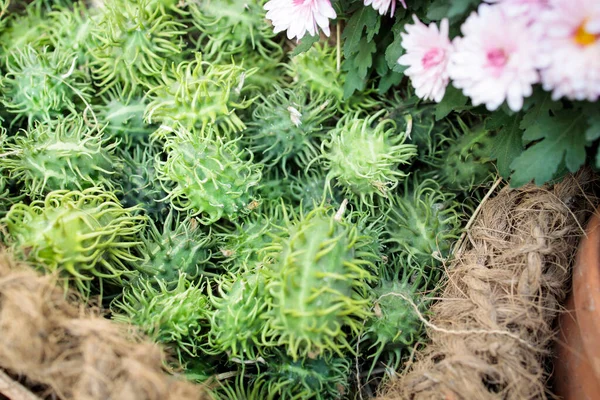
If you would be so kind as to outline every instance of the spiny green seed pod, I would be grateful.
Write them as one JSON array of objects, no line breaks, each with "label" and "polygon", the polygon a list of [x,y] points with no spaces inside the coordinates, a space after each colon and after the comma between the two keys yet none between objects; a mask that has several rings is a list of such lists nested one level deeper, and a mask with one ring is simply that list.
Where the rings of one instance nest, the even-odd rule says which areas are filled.
[{"label": "spiny green seed pod", "polygon": [[147,93],[151,100],[147,108],[145,118],[150,123],[159,123],[173,127],[178,124],[190,130],[196,128],[201,130],[211,123],[219,133],[231,133],[243,130],[245,126],[236,111],[250,107],[253,100],[244,99],[242,93],[246,76],[252,74],[256,70],[246,70],[240,66],[232,64],[217,65],[204,61],[200,53],[196,53],[194,60],[173,65],[170,72],[163,71],[162,81]]},{"label": "spiny green seed pod", "polygon": [[8,12],[8,8],[10,4],[10,0],[1,0],[0,3],[0,30],[3,29],[6,22],[6,16]]},{"label": "spiny green seed pod", "polygon": [[35,201],[28,205],[21,203],[13,205],[3,221],[8,228],[8,242],[15,254],[19,254],[32,263],[50,273],[61,271],[67,278],[65,286],[72,281],[83,294],[89,294],[91,282],[94,278],[99,278],[101,284],[104,279],[120,282],[122,276],[132,274],[130,266],[139,259],[131,253],[131,249],[139,244],[137,237],[144,228],[145,217],[132,215],[137,210],[122,208],[114,194],[95,188],[91,188],[81,192],[56,191],[47,195],[44,201]]},{"label": "spiny green seed pod", "polygon": [[135,93],[138,88],[150,88],[155,86],[166,66],[167,60],[177,59],[182,51],[185,26],[175,20],[172,16],[162,13],[160,8],[149,6],[151,0],[111,0],[106,2],[104,11],[100,19],[92,29],[92,35],[96,43],[90,46],[91,63],[93,76],[102,94],[119,83],[125,95]]},{"label": "spiny green seed pod", "polygon": [[[180,211],[191,212],[193,216],[199,216],[199,222],[205,225],[211,224],[224,217],[233,220],[239,216],[252,210],[252,191],[261,179],[260,167],[249,160],[245,160],[245,151],[239,151],[236,141],[225,141],[208,129],[199,134],[181,128],[174,132],[166,135],[164,147],[167,157],[165,161],[157,157],[155,161],[159,178],[173,206]],[[163,132],[157,131],[154,137],[160,137]]]},{"label": "spiny green seed pod", "polygon": [[187,217],[182,220],[180,214],[170,211],[163,225],[162,231],[157,228],[156,224],[152,223],[149,232],[143,239],[143,244],[140,250],[144,258],[139,267],[142,275],[150,279],[162,282],[166,288],[170,288],[177,285],[180,275],[184,275],[188,281],[197,281],[204,276],[216,276],[207,270],[216,268],[210,261],[212,253],[213,240],[210,235],[203,232],[195,219]]},{"label": "spiny green seed pod", "polygon": [[50,37],[51,33],[48,29],[47,22],[40,8],[34,5],[29,5],[25,10],[23,14],[12,12],[7,16],[2,18],[2,23],[7,25],[0,36],[0,59],[4,62],[14,53],[16,53],[19,49],[23,49],[30,45],[37,50],[41,50],[44,46],[51,45]]},{"label": "spiny green seed pod", "polygon": [[416,153],[416,146],[405,143],[406,135],[396,133],[395,124],[390,120],[383,120],[374,124],[384,111],[367,118],[360,118],[360,114],[348,114],[339,121],[337,127],[330,132],[331,139],[324,142],[322,146],[322,158],[324,165],[328,172],[328,180],[334,179],[345,188],[348,193],[352,193],[360,198],[364,202],[372,204],[374,196],[388,197],[388,192],[393,189],[408,175],[398,167],[409,166]]},{"label": "spiny green seed pod", "polygon": [[111,178],[120,165],[114,157],[116,143],[108,143],[101,133],[90,128],[80,116],[72,116],[43,123],[37,122],[32,129],[13,136],[4,147],[4,151],[10,155],[4,161],[3,166],[13,179],[18,180],[30,196],[41,195],[56,190],[81,190],[95,186],[113,189]]},{"label": "spiny green seed pod", "polygon": [[51,33],[50,38],[53,48],[63,51],[68,51],[77,55],[79,65],[86,65],[88,60],[88,54],[87,49],[89,48],[91,39],[91,31],[93,24],[93,17],[94,9],[89,9],[82,3],[77,2],[67,7],[57,7],[47,14],[46,20],[47,28]]},{"label": "spiny green seed pod", "polygon": [[327,128],[326,123],[334,117],[336,111],[334,102],[330,99],[315,97],[301,89],[285,89],[275,86],[275,92],[268,96],[261,95],[253,114],[252,120],[244,134],[244,143],[254,154],[261,155],[261,161],[271,168],[277,164],[280,164],[282,172],[287,173],[286,163],[292,161],[301,168],[305,168],[314,157],[318,156],[318,143],[323,137]]},{"label": "spiny green seed pod", "polygon": [[102,104],[97,107],[97,113],[98,119],[101,123],[106,125],[105,132],[109,135],[120,140],[126,147],[130,147],[134,145],[147,145],[151,133],[155,131],[156,127],[146,123],[144,119],[144,113],[147,106],[147,102],[141,94],[132,98],[124,98],[119,84],[113,89],[107,91],[102,98]]},{"label": "spiny green seed pod", "polygon": [[347,398],[349,386],[350,368],[350,361],[344,358],[334,357],[321,357],[314,359],[308,358],[295,361],[281,354],[279,358],[268,359],[268,368],[264,373],[260,373],[254,380],[253,385],[265,386],[268,395],[262,399],[279,400],[305,399],[326,400]]},{"label": "spiny green seed pod", "polygon": [[119,196],[122,204],[127,207],[139,206],[144,213],[151,217],[151,219],[158,223],[163,223],[169,212],[169,204],[164,200],[167,196],[158,179],[154,164],[154,158],[158,155],[151,148],[141,145],[137,145],[129,151],[119,150],[117,154],[123,162],[123,168],[116,178],[121,189]]},{"label": "spiny green seed pod", "polygon": [[226,353],[230,356],[244,360],[254,360],[261,355],[262,339],[267,333],[268,326],[265,317],[269,307],[267,300],[266,285],[266,278],[260,269],[239,276],[233,275],[218,280],[218,296],[210,294],[210,298],[213,310],[211,314],[211,330],[207,342],[212,349],[209,353]]},{"label": "spiny green seed pod", "polygon": [[197,48],[201,49],[207,59],[217,62],[228,61],[234,56],[241,56],[256,51],[261,57],[274,63],[278,62],[283,53],[281,44],[275,41],[276,35],[270,25],[265,23],[265,19],[263,6],[267,0],[260,0],[249,2],[245,0],[222,0],[217,2],[213,1],[199,2],[194,6],[190,8],[193,24],[201,33],[197,41]]},{"label": "spiny green seed pod", "polygon": [[74,114],[79,114],[78,109],[83,109],[90,99],[91,84],[86,73],[76,67],[77,56],[73,53],[56,50],[50,52],[46,47],[38,51],[29,45],[23,49],[15,49],[7,60],[7,72],[4,78],[1,91],[4,96],[2,102],[8,111],[17,114],[16,121],[26,117],[29,121],[37,119],[48,120],[64,111],[69,111]]},{"label": "spiny green seed pod", "polygon": [[423,281],[417,278],[415,282],[394,280],[384,280],[372,291],[373,305],[373,315],[365,324],[365,331],[363,340],[371,346],[367,349],[368,358],[372,359],[369,376],[380,359],[387,368],[397,369],[404,353],[421,339],[422,324],[417,312],[422,313],[426,307],[427,303],[418,292],[423,287]]},{"label": "spiny green seed pod", "polygon": [[455,200],[454,195],[442,191],[438,183],[430,179],[421,180],[415,175],[412,181],[406,181],[402,197],[397,195],[386,216],[386,238],[384,242],[390,246],[392,252],[397,252],[406,265],[429,267],[439,265],[440,261],[448,257],[452,243],[459,237],[461,224],[459,210],[461,205]]},{"label": "spiny green seed pod", "polygon": [[275,239],[274,243],[267,249],[274,262],[268,285],[269,292],[273,299],[273,309],[268,315],[274,343],[285,346],[287,354],[295,360],[304,357],[316,357],[335,353],[342,356],[345,351],[352,351],[348,337],[350,333],[358,334],[362,327],[362,320],[370,315],[364,299],[366,284],[372,277],[368,270],[373,267],[370,261],[355,257],[361,249],[362,241],[355,226],[345,221],[342,215],[343,209],[332,215],[332,211],[320,206],[303,217],[288,221],[289,234]]},{"label": "spiny green seed pod", "polygon": [[135,325],[141,328],[149,337],[158,342],[166,345],[174,351],[181,362],[187,355],[194,357],[199,355],[200,347],[204,344],[208,325],[208,314],[209,300],[202,290],[202,286],[191,283],[181,274],[174,289],[170,289],[161,281],[153,281],[141,280],[124,289],[123,299],[113,302],[112,307],[114,320]]},{"label": "spiny green seed pod", "polygon": [[263,261],[264,255],[263,249],[272,242],[272,235],[283,233],[283,228],[277,225],[281,222],[277,209],[272,211],[262,212],[258,211],[248,216],[240,218],[234,222],[234,229],[217,234],[221,243],[220,247],[220,251],[223,257],[222,264],[224,268],[231,272],[254,268]]},{"label": "spiny green seed pod", "polygon": [[457,118],[459,128],[452,127],[453,134],[449,135],[447,140],[439,145],[436,153],[427,161],[435,168],[425,175],[437,181],[443,187],[455,190],[468,192],[487,181],[493,176],[494,170],[490,158],[495,139],[483,125],[470,128],[459,118]]}]

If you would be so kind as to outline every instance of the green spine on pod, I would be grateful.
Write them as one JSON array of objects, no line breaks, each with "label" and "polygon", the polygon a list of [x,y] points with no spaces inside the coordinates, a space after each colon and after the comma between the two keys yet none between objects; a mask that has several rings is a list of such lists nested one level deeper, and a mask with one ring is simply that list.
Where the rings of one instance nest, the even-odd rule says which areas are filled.
[{"label": "green spine on pod", "polygon": [[367,259],[360,259],[355,256],[361,250],[362,240],[355,226],[345,221],[343,217],[343,206],[334,216],[330,209],[320,207],[310,211],[307,215],[288,222],[289,234],[276,239],[266,253],[274,260],[268,285],[269,294],[273,299],[273,307],[268,317],[273,342],[285,347],[287,354],[294,360],[305,357],[317,357],[335,353],[343,357],[344,351],[352,351],[348,338],[349,333],[357,334],[362,328],[362,320],[369,316],[365,296],[368,281],[374,279],[369,271],[373,263]]},{"label": "green spine on pod", "polygon": [[152,218],[156,222],[162,223],[168,214],[169,210],[169,203],[165,200],[167,195],[159,181],[154,163],[154,159],[158,153],[148,146],[141,145],[137,145],[128,151],[118,150],[117,153],[123,162],[123,168],[116,178],[121,190],[119,194],[120,200],[125,207],[140,206],[142,211]]},{"label": "green spine on pod", "polygon": [[231,57],[244,56],[252,52],[256,52],[263,58],[275,64],[281,59],[283,52],[281,44],[275,41],[276,35],[270,25],[265,23],[265,19],[263,6],[267,0],[258,0],[250,2],[243,0],[200,1],[190,8],[193,23],[200,32],[200,36],[197,40],[196,48],[201,49],[207,59],[218,62],[231,60]]},{"label": "green spine on pod", "polygon": [[156,85],[169,60],[178,59],[183,49],[183,38],[186,32],[186,27],[171,16],[162,12],[160,7],[152,7],[152,0],[112,0],[106,2],[100,16],[91,31],[94,42],[90,44],[91,70],[101,94],[119,84],[125,96],[133,95],[139,88],[148,89]]},{"label": "green spine on pod", "polygon": [[166,287],[170,289],[178,282],[180,275],[184,275],[188,281],[197,281],[204,276],[213,276],[214,274],[206,270],[216,268],[210,261],[212,253],[213,240],[210,235],[202,231],[195,219],[186,216],[181,220],[179,213],[171,211],[167,216],[161,232],[157,227],[155,223],[151,222],[148,234],[143,237],[140,250],[145,256],[139,267],[144,279],[160,281]]},{"label": "green spine on pod", "polygon": [[67,50],[75,54],[78,58],[79,65],[86,65],[88,58],[88,49],[90,45],[94,14],[94,10],[86,7],[83,3],[76,2],[68,6],[58,6],[47,14],[45,21],[47,25],[46,29],[51,33],[49,39],[54,49]]},{"label": "green spine on pod", "polygon": [[64,111],[68,111],[74,114],[79,114],[78,109],[84,107],[90,100],[91,83],[86,72],[76,67],[77,57],[74,53],[58,50],[50,51],[45,47],[38,50],[29,45],[24,48],[17,48],[11,53],[6,62],[6,73],[2,81],[2,86],[0,90],[4,96],[2,102],[8,111],[18,115],[14,122],[26,118],[30,122],[34,120],[48,120]]},{"label": "green spine on pod", "polygon": [[269,305],[266,289],[266,279],[260,268],[240,275],[226,276],[218,280],[217,296],[209,294],[212,306],[210,317],[211,323],[211,329],[208,339],[208,345],[213,349],[208,353],[227,353],[230,358],[234,357],[243,360],[254,360],[261,356],[264,338],[268,333],[268,326],[265,317],[268,313]]},{"label": "green spine on pod", "polygon": [[9,139],[3,147],[8,156],[4,161],[4,169],[11,177],[20,183],[29,196],[34,197],[56,190],[81,190],[93,187],[102,187],[110,190],[114,186],[111,179],[120,165],[114,155],[116,143],[110,143],[102,137],[102,132],[96,131],[88,126],[82,117],[75,116],[61,117],[53,121],[38,122],[28,131],[23,131]]},{"label": "green spine on pod", "polygon": [[0,0],[0,30],[3,29],[6,22],[6,16],[8,12],[8,8],[10,4],[10,0]]},{"label": "green spine on pod", "polygon": [[146,120],[150,123],[158,123],[172,127],[180,125],[190,130],[196,129],[201,130],[210,125],[221,135],[235,133],[246,128],[236,111],[248,108],[254,100],[244,98],[245,81],[246,77],[254,73],[256,69],[248,70],[239,65],[229,64],[216,65],[205,61],[201,53],[195,53],[195,59],[191,61],[186,61],[173,65],[170,71],[164,70],[159,84],[149,90],[148,95],[150,99],[145,116]]},{"label": "green spine on pod", "polygon": [[459,237],[461,224],[459,211],[461,206],[455,199],[454,195],[441,190],[439,184],[430,179],[420,181],[418,176],[414,175],[412,180],[405,181],[403,194],[393,197],[393,203],[386,215],[386,238],[383,242],[389,246],[391,251],[398,254],[407,265],[412,266],[430,267],[439,265],[441,261],[449,256],[451,245]]},{"label": "green spine on pod", "polygon": [[422,299],[423,294],[419,293],[426,286],[426,280],[410,276],[402,281],[396,279],[392,280],[383,280],[376,288],[372,289],[373,307],[373,315],[366,321],[364,335],[361,341],[364,341],[371,346],[366,350],[372,362],[369,372],[369,376],[380,360],[388,368],[398,370],[403,355],[416,343],[421,340],[422,324],[418,314],[424,312],[428,302]]},{"label": "green spine on pod", "polygon": [[98,278],[101,284],[104,279],[120,282],[122,276],[132,274],[131,266],[139,259],[131,253],[133,248],[139,245],[137,237],[143,229],[146,221],[144,217],[134,215],[135,208],[124,209],[113,194],[94,187],[83,191],[57,191],[49,193],[43,201],[35,201],[28,205],[21,203],[13,205],[2,221],[6,224],[8,244],[15,253],[50,273],[61,271],[66,278],[65,287],[72,281],[83,294],[89,294],[92,280]]},{"label": "green spine on pod", "polygon": [[180,363],[184,364],[185,357],[196,357],[200,355],[201,348],[205,343],[208,326],[208,308],[210,304],[208,298],[203,292],[202,284],[190,283],[182,273],[178,279],[175,287],[170,289],[162,281],[139,280],[132,285],[124,289],[123,298],[112,303],[113,315],[114,320],[135,325],[139,327],[152,339],[173,349],[177,355]]},{"label": "green spine on pod", "polygon": [[252,120],[244,134],[244,142],[253,153],[261,156],[261,161],[271,168],[279,163],[283,172],[287,174],[286,168],[288,161],[292,161],[301,168],[305,168],[313,158],[318,155],[318,148],[320,140],[325,137],[326,122],[334,117],[336,111],[334,101],[325,97],[311,96],[307,91],[297,88],[283,89],[277,85],[274,92],[267,96],[261,95],[253,112]]},{"label": "green spine on pod", "polygon": [[205,225],[211,224],[222,218],[233,219],[252,210],[253,189],[259,182],[261,178],[260,166],[252,162],[251,153],[249,159],[245,159],[246,150],[239,150],[237,141],[224,139],[209,127],[201,132],[192,132],[183,128],[175,130],[158,130],[152,137],[157,140],[164,139],[164,150],[167,156],[163,162],[158,155],[155,161],[159,178],[174,208],[181,211],[190,212],[199,218],[199,222]]},{"label": "green spine on pod", "polygon": [[411,160],[417,155],[416,146],[406,143],[406,134],[397,134],[394,121],[388,120],[376,121],[386,111],[382,111],[368,118],[360,118],[360,113],[346,115],[338,123],[337,127],[329,133],[330,139],[323,142],[322,149],[321,161],[328,172],[328,181],[335,180],[346,189],[346,192],[358,196],[360,200],[368,204],[373,204],[374,196],[388,197],[388,192],[396,187],[408,174],[398,168],[402,166],[410,166]]}]

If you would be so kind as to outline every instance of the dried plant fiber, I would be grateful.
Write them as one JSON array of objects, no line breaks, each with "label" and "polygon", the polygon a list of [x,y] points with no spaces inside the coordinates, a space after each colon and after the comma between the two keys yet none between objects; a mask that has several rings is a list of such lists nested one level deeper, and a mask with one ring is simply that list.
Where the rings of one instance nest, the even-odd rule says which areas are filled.
[{"label": "dried plant fiber", "polygon": [[[96,309],[77,304],[76,299],[65,299],[65,292],[55,285],[55,280],[50,276],[41,276],[28,267],[16,263],[4,252],[0,250],[0,367],[14,376],[19,376],[26,387],[43,388],[41,393],[36,393],[40,398],[90,400],[197,400],[207,398],[204,387],[178,380],[166,373],[163,367],[164,354],[160,348],[150,342],[134,338],[127,328],[101,317]],[[4,395],[10,399],[29,398],[18,394],[23,389],[17,384],[7,384],[8,375],[3,373],[0,385],[0,399]]]},{"label": "dried plant fiber", "polygon": [[464,245],[448,266],[448,277],[438,303],[432,307],[427,330],[431,342],[415,355],[415,361],[403,374],[390,382],[381,399],[508,400],[545,399],[551,396],[547,387],[549,346],[555,335],[554,323],[569,288],[572,261],[586,221],[598,202],[591,192],[593,186],[593,175],[588,171],[583,171],[553,186],[536,187],[531,185],[518,189],[504,188],[494,197],[484,203],[466,236]]}]

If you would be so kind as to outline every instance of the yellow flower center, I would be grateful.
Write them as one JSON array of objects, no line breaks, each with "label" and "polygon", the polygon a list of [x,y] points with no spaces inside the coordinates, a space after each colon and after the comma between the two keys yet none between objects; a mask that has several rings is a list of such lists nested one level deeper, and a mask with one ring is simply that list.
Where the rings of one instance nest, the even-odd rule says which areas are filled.
[{"label": "yellow flower center", "polygon": [[584,21],[578,28],[574,36],[574,41],[579,45],[583,46],[587,46],[595,43],[598,39],[600,35],[596,35],[589,32],[585,29],[586,22]]}]

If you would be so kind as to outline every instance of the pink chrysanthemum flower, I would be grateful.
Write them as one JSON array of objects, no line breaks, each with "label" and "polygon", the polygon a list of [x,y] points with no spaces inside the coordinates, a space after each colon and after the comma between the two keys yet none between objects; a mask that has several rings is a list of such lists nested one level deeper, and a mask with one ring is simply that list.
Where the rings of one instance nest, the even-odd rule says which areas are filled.
[{"label": "pink chrysanthemum flower", "polygon": [[405,75],[409,76],[419,98],[440,102],[444,96],[449,80],[447,69],[448,61],[453,48],[448,36],[449,25],[447,19],[442,20],[439,29],[435,23],[426,26],[413,14],[414,25],[405,25],[406,33],[401,33],[402,41],[401,45],[407,52],[399,58],[398,63],[410,67],[405,71]]},{"label": "pink chrysanthemum flower", "polygon": [[[395,12],[397,0],[364,0],[364,5],[367,6],[371,5],[377,11],[378,11],[381,16],[387,14],[391,6],[391,16],[393,17]],[[405,0],[399,0],[404,8],[407,8]]]},{"label": "pink chrysanthemum flower", "polygon": [[264,9],[268,11],[265,17],[273,22],[275,33],[287,30],[287,39],[291,39],[295,37],[299,40],[308,32],[311,36],[317,35],[319,26],[328,37],[330,34],[329,19],[336,19],[336,13],[329,0],[271,0],[264,5]]},{"label": "pink chrysanthemum flower", "polygon": [[532,23],[543,11],[549,7],[549,0],[483,0],[489,3],[497,3],[509,17],[526,17]]},{"label": "pink chrysanthemum flower", "polygon": [[547,65],[541,71],[543,88],[552,92],[552,98],[556,100],[564,96],[570,99],[579,100],[597,101],[600,96],[600,0],[552,0],[550,9],[541,16],[538,27],[543,32],[542,51],[548,56]]},{"label": "pink chrysanthemum flower", "polygon": [[530,26],[526,18],[510,17],[499,7],[481,3],[477,13],[473,12],[461,27],[464,37],[454,39],[455,52],[450,56],[449,73],[455,87],[462,89],[464,94],[471,98],[473,105],[485,104],[488,110],[492,111],[496,109],[506,100],[510,109],[516,112],[522,108],[524,98],[532,95],[532,86],[540,81],[537,69],[541,63],[541,56],[538,47],[539,41],[534,30]]}]

